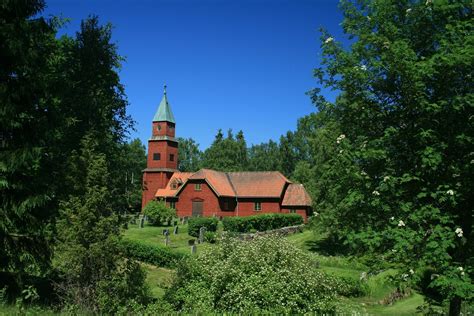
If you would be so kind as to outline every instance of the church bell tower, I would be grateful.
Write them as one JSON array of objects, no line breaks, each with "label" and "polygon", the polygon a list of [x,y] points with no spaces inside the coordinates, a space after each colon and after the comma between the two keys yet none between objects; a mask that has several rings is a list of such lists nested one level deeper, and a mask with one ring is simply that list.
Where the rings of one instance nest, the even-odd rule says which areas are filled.
[{"label": "church bell tower", "polygon": [[164,87],[164,94],[157,110],[154,116],[152,124],[152,135],[148,142],[147,168],[143,170],[142,195],[142,209],[151,200],[155,198],[156,191],[161,188],[165,188],[173,173],[177,171],[178,151],[178,143],[175,137],[175,127],[176,123],[167,98],[166,85]]}]

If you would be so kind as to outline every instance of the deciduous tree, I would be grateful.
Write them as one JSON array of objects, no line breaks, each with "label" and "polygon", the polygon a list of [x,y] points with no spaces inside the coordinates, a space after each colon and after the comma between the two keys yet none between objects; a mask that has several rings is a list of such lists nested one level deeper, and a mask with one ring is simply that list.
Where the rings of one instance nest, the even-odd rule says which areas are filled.
[{"label": "deciduous tree", "polygon": [[351,40],[350,46],[346,47],[325,30],[322,35],[322,67],[315,70],[315,75],[323,87],[339,90],[341,94],[335,104],[329,104],[316,89],[311,96],[321,111],[328,113],[337,123],[341,133],[332,142],[339,149],[337,156],[327,159],[326,175],[321,175],[331,189],[327,198],[332,200],[322,212],[327,212],[328,226],[334,233],[344,233],[353,250],[381,254],[387,259],[400,264],[401,278],[413,282],[426,270],[432,275],[428,285],[437,289],[450,304],[450,315],[459,315],[462,300],[472,300],[473,234],[474,136],[472,119],[474,114],[472,76],[474,72],[474,42],[472,6],[469,1],[401,1],[380,0],[376,1],[341,2],[344,16],[342,27]]}]

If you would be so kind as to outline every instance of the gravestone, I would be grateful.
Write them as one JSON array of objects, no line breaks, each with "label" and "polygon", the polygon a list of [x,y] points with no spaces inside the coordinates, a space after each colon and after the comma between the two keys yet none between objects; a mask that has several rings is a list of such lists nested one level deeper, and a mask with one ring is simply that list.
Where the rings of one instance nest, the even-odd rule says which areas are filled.
[{"label": "gravestone", "polygon": [[169,229],[165,229],[164,228],[163,233],[164,236],[168,236],[169,234]]},{"label": "gravestone", "polygon": [[195,254],[197,250],[197,246],[193,244],[191,247],[191,254]]},{"label": "gravestone", "polygon": [[201,227],[199,230],[199,243],[203,243],[204,241],[204,235],[206,231],[206,227]]},{"label": "gravestone", "polygon": [[165,246],[169,246],[170,240],[169,234],[166,234],[165,237]]},{"label": "gravestone", "polygon": [[139,227],[142,228],[144,227],[144,221],[145,221],[144,217],[140,217],[139,222]]},{"label": "gravestone", "polygon": [[173,234],[176,235],[178,234],[178,228],[177,224],[174,228]]}]

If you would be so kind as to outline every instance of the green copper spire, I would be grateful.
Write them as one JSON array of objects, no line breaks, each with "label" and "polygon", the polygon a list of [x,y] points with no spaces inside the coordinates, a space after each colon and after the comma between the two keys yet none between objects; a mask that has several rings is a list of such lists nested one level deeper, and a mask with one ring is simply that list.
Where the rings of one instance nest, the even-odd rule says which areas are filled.
[{"label": "green copper spire", "polygon": [[176,123],[167,98],[166,89],[166,85],[164,85],[164,94],[159,106],[159,107],[153,119],[153,122],[161,121],[165,121],[173,123]]}]

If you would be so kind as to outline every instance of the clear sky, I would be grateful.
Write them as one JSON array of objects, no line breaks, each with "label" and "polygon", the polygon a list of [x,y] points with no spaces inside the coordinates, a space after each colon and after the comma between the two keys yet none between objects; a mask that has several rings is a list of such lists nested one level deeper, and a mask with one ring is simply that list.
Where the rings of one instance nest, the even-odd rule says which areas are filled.
[{"label": "clear sky", "polygon": [[[151,132],[151,121],[162,96],[164,82],[168,87],[168,98],[177,123],[176,130],[177,136],[193,138],[203,150],[211,144],[218,129],[243,130],[248,144],[257,144],[271,139],[276,140],[287,131],[295,129],[298,118],[316,111],[305,92],[318,85],[312,75],[312,69],[318,65],[320,56],[319,30],[321,26],[327,29],[337,38],[343,37],[340,25],[342,17],[337,0],[243,0],[235,1],[213,0],[171,0],[167,1],[137,0],[47,0],[47,7],[43,15],[59,15],[72,20],[62,31],[73,35],[79,28],[80,20],[91,14],[97,14],[103,23],[109,22],[114,25],[113,40],[118,46],[119,54],[126,58],[120,73],[130,105],[128,111],[136,122],[136,130],[130,134],[132,138],[139,137],[145,144]],[[334,100],[334,95],[328,92],[328,97]]]}]

